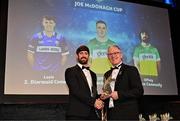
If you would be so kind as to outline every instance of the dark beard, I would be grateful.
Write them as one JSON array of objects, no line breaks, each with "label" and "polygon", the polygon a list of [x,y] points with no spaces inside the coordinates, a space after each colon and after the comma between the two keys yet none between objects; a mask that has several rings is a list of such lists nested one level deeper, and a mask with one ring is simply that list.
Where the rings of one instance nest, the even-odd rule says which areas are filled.
[{"label": "dark beard", "polygon": [[149,43],[150,39],[146,37],[144,39],[143,37],[143,42],[147,44]]},{"label": "dark beard", "polygon": [[80,64],[84,64],[83,65],[88,63],[88,62],[87,58],[86,60],[80,60],[83,58],[79,59],[78,57],[78,61]]},{"label": "dark beard", "polygon": [[149,44],[149,40],[145,40],[144,43]]}]

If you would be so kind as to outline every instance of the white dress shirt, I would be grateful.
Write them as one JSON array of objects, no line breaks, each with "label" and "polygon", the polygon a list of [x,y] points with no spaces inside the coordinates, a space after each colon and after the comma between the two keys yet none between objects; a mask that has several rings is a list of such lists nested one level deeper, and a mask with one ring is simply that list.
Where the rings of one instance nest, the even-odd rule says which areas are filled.
[{"label": "white dress shirt", "polygon": [[[117,69],[113,69],[111,76],[113,80],[116,80],[118,74],[121,67],[121,63],[119,64],[117,64],[119,65],[115,67],[119,67]],[[110,98],[109,104],[109,108],[113,108],[114,107],[114,103],[112,98]],[[115,87],[115,81],[112,81],[110,84],[110,85],[112,92],[114,91]]]},{"label": "white dress shirt", "polygon": [[87,80],[88,85],[91,93],[91,97],[93,95],[92,90],[92,78],[89,70],[84,68],[83,70],[82,67],[83,65],[79,63],[78,64],[78,65],[82,70]]}]

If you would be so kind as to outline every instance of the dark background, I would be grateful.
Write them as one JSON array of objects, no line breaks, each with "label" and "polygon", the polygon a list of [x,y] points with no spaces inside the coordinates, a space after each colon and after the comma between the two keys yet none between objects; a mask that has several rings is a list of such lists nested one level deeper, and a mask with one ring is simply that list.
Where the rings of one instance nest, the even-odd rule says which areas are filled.
[{"label": "dark background", "polygon": [[[65,114],[67,106],[67,96],[45,96],[41,95],[37,96],[29,95],[31,96],[9,95],[4,95],[3,87],[4,85],[4,80],[6,49],[6,42],[7,22],[7,18],[8,0],[0,0],[0,11],[0,120],[65,120]],[[172,39],[174,55],[176,71],[177,80],[178,88],[178,95],[164,96],[144,95],[140,101],[140,111],[147,120],[149,115],[154,113],[161,114],[167,112],[169,112],[174,119],[175,120],[180,120],[180,75],[179,56],[178,51],[180,51],[178,47],[178,42],[180,39],[178,30],[180,26],[179,25],[180,19],[179,21],[180,15],[180,0],[174,0],[172,5],[168,5],[164,4],[164,0],[125,0],[144,4],[160,6],[167,6],[169,10],[171,30]]]}]

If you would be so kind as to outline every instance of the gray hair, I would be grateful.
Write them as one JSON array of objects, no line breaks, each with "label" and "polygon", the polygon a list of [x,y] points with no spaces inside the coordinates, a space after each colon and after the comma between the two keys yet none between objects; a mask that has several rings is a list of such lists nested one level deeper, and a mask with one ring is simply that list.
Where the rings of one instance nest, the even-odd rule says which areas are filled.
[{"label": "gray hair", "polygon": [[120,50],[121,52],[121,48],[117,45],[112,45],[108,47],[108,52],[110,48],[113,47],[114,47]]}]

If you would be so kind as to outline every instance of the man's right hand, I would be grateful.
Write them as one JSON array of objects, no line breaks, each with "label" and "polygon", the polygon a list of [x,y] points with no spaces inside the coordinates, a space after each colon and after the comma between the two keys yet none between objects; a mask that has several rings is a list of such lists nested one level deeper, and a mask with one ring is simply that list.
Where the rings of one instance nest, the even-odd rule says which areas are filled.
[{"label": "man's right hand", "polygon": [[100,110],[101,109],[104,107],[104,103],[101,99],[97,98],[99,99],[96,99],[94,106],[96,108]]}]

